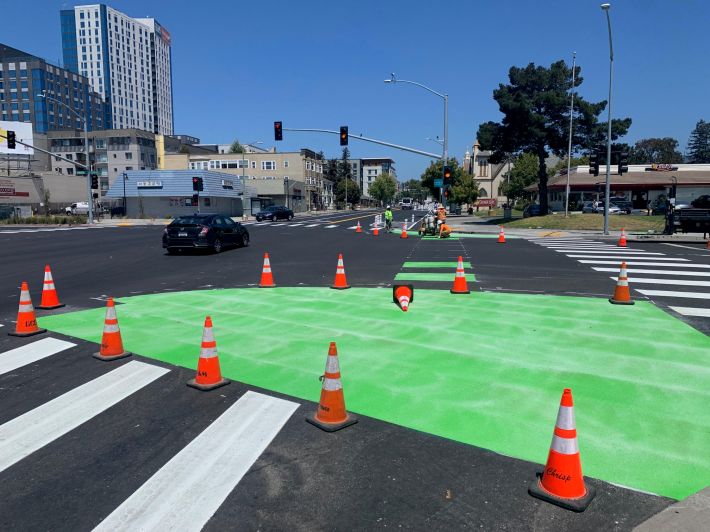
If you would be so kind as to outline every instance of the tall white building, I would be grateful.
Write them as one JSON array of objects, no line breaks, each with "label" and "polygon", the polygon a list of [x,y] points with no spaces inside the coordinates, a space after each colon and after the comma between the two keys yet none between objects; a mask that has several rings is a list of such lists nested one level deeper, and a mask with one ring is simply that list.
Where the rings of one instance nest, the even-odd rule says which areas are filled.
[{"label": "tall white building", "polygon": [[134,19],[117,10],[103,4],[75,6],[72,10],[61,10],[62,43],[65,67],[89,78],[94,90],[104,97],[110,114],[106,119],[109,127],[118,129],[133,128],[169,135],[173,135],[173,112],[170,34],[155,19],[149,18]]}]

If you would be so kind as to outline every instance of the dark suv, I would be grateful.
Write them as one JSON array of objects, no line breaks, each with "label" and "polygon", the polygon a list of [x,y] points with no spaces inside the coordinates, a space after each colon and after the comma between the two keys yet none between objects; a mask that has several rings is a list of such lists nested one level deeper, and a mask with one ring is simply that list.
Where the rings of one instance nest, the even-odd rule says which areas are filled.
[{"label": "dark suv", "polygon": [[710,195],[702,195],[691,202],[691,206],[695,208],[710,208]]},{"label": "dark suv", "polygon": [[268,220],[275,221],[281,219],[293,220],[294,215],[293,211],[284,206],[270,206],[265,208],[258,212],[255,216],[257,221]]}]

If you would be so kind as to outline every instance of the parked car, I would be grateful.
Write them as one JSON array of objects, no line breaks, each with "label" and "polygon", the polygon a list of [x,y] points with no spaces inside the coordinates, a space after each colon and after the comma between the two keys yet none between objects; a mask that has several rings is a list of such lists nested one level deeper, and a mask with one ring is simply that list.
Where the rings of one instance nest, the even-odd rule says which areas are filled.
[{"label": "parked car", "polygon": [[[531,204],[526,207],[523,211],[523,217],[526,218],[526,217],[539,216],[543,215],[541,210],[541,206],[538,204]],[[552,209],[548,208],[547,214],[552,214]]]},{"label": "parked car", "polygon": [[631,214],[632,210],[633,210],[633,206],[632,202],[624,199],[611,198],[610,203],[619,208],[623,213],[627,214]]},{"label": "parked car", "polygon": [[226,246],[248,246],[250,239],[247,229],[239,223],[233,221],[228,215],[214,214],[196,214],[177,217],[163,230],[162,245],[170,255],[181,249],[210,249],[216,253],[220,253]]},{"label": "parked car", "polygon": [[449,207],[449,214],[454,215],[461,215],[461,205],[455,204],[450,204]]},{"label": "parked car", "polygon": [[710,208],[710,195],[702,195],[691,202],[691,206],[694,208]]},{"label": "parked car", "polygon": [[276,205],[267,207],[256,213],[255,217],[257,221],[269,220],[274,221],[281,219],[293,220],[294,215],[293,211],[284,206],[274,206]]},{"label": "parked car", "polygon": [[585,201],[582,205],[581,209],[582,213],[596,213],[596,202],[590,201]]},{"label": "parked car", "polygon": [[[609,214],[621,214],[622,210],[617,206],[610,200],[609,209]],[[596,207],[596,212],[599,213],[603,214],[605,209],[605,203],[601,200]]]},{"label": "parked car", "polygon": [[400,204],[400,208],[403,210],[408,210],[406,209],[412,210],[413,208],[413,199],[408,197],[405,197],[401,199]]},{"label": "parked car", "polygon": [[89,206],[88,202],[79,202],[75,203],[72,203],[71,206],[65,208],[65,213],[68,215],[73,215],[88,214]]}]

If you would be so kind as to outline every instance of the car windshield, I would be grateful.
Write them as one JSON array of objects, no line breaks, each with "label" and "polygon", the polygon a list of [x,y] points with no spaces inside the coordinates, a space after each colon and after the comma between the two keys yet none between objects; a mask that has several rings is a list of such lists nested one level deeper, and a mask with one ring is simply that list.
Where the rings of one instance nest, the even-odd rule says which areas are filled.
[{"label": "car windshield", "polygon": [[210,219],[209,217],[199,216],[183,216],[175,219],[172,224],[178,225],[184,225],[195,224],[199,225],[209,223]]}]

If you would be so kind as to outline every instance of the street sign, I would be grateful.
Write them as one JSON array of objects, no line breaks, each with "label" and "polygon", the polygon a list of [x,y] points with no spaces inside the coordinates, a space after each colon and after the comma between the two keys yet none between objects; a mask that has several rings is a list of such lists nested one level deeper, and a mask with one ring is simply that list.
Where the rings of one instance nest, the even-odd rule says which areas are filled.
[{"label": "street sign", "polygon": [[497,205],[497,199],[495,198],[489,198],[487,199],[480,199],[475,202],[475,205],[479,207],[496,207]]},{"label": "street sign", "polygon": [[434,187],[439,188],[443,187],[443,177],[441,178],[435,178],[434,181]]}]

